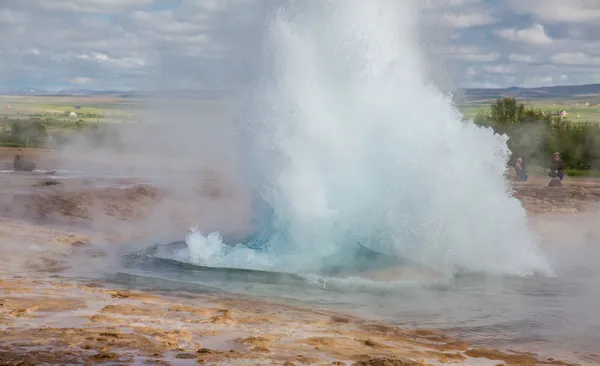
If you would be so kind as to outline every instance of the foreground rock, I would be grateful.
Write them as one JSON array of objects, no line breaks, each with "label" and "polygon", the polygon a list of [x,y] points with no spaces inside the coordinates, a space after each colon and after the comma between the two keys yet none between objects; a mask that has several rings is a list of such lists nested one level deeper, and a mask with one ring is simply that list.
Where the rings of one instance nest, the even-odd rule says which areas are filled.
[{"label": "foreground rock", "polygon": [[564,363],[548,359],[538,359],[530,355],[495,351],[471,346],[454,338],[429,330],[405,330],[379,323],[328,312],[307,310],[238,298],[189,294],[153,294],[106,288],[95,283],[79,284],[58,279],[40,279],[12,278],[2,280],[3,295],[0,301],[0,323],[1,327],[0,364],[10,365],[128,363],[169,365],[186,358],[200,364],[220,362],[257,365],[272,364],[290,365],[313,364],[348,365],[398,365],[457,364],[487,362],[529,365],[537,364],[560,365]]},{"label": "foreground rock", "polygon": [[558,187],[549,187],[547,179],[540,179],[539,182],[532,182],[528,184],[518,183],[513,185],[515,192],[515,197],[518,198],[529,213],[534,215],[548,213],[572,213],[589,211],[596,209],[600,200],[600,181],[596,180],[592,181],[588,180],[566,182]]}]

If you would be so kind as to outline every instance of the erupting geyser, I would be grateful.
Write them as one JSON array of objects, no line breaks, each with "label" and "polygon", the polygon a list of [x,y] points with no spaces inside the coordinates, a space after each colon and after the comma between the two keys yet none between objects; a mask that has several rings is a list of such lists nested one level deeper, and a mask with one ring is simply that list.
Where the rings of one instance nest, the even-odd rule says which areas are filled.
[{"label": "erupting geyser", "polygon": [[537,250],[537,238],[528,230],[526,213],[518,200],[512,197],[504,177],[509,153],[505,138],[483,128],[462,121],[450,98],[429,82],[423,68],[416,32],[419,16],[416,2],[385,0],[294,1],[283,8],[272,18],[267,41],[270,59],[263,69],[265,76],[254,90],[255,108],[244,121],[245,138],[255,141],[246,163],[261,180],[256,190],[257,197],[268,209],[249,244],[225,245],[217,233],[206,236],[193,229],[186,239],[190,261],[202,265],[313,273],[341,266],[351,267],[366,260],[362,254],[369,251],[407,259],[449,274],[459,269],[497,274],[523,274],[549,270]]}]

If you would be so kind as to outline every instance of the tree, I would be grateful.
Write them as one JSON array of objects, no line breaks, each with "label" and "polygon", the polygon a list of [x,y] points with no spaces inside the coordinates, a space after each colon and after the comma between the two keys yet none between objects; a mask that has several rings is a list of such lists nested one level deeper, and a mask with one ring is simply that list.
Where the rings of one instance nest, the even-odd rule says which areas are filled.
[{"label": "tree", "polygon": [[524,103],[518,103],[514,97],[512,98],[502,98],[497,100],[491,105],[490,110],[490,116],[493,121],[500,125],[510,125],[517,124],[523,121],[525,116],[526,109]]},{"label": "tree", "polygon": [[525,156],[530,160],[545,160],[540,146],[544,144],[546,132],[552,123],[552,116],[538,109],[526,108],[524,103],[520,103],[514,98],[502,98],[497,100],[491,105],[488,113],[482,112],[475,117],[474,121],[477,125],[488,126],[492,128],[497,134],[506,134],[509,138],[507,143],[509,148],[512,153],[511,160],[515,160],[519,156]]},{"label": "tree", "polygon": [[43,146],[47,140],[48,134],[45,124],[38,120],[32,121],[16,121],[11,124],[11,130],[10,134],[11,138],[14,142],[24,146],[37,147]]},{"label": "tree", "polygon": [[478,114],[474,119],[474,124],[491,127],[496,133],[505,134],[509,137],[507,144],[512,153],[511,160],[515,160],[517,156],[523,156],[530,162],[536,162],[545,166],[549,163],[554,152],[560,152],[567,168],[581,170],[588,170],[598,166],[600,162],[600,126],[596,123],[574,124],[564,118],[545,113],[539,109],[527,108],[514,98],[502,98],[497,100],[491,105],[488,113],[483,112]]}]

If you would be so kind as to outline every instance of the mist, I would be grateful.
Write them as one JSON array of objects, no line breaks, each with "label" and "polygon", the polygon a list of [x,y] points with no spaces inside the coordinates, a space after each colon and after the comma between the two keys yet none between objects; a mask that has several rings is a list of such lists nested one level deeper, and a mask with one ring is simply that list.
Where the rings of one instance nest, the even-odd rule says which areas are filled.
[{"label": "mist", "polygon": [[[541,215],[532,219],[515,197],[505,175],[510,156],[505,137],[463,121],[447,92],[453,89],[452,73],[435,51],[445,38],[425,19],[417,1],[264,1],[260,2],[230,1],[220,7],[219,26],[210,34],[215,45],[212,59],[188,69],[189,56],[159,60],[156,74],[142,86],[160,90],[159,95],[144,99],[136,117],[141,121],[117,126],[118,138],[92,149],[83,139],[75,139],[62,149],[59,167],[84,169],[97,175],[110,174],[139,177],[164,195],[139,221],[128,223],[110,221],[100,209],[93,221],[95,229],[139,238],[139,242],[116,249],[110,259],[159,243],[179,241],[178,245],[155,249],[164,258],[203,268],[221,267],[301,274],[306,281],[274,290],[247,283],[251,275],[239,274],[217,284],[252,293],[275,293],[317,303],[345,302],[343,306],[394,322],[428,323],[485,340],[497,337],[513,345],[524,339],[569,337],[579,345],[595,341],[592,335],[600,326],[594,307],[600,302],[597,245],[599,233],[592,228],[599,216],[574,217]],[[180,76],[185,75],[192,85],[208,85],[204,97],[178,92]],[[534,127],[524,132],[534,145],[539,142],[540,131]]]},{"label": "mist", "polygon": [[[255,267],[247,258],[247,248],[226,240],[220,244],[214,265],[235,267],[241,261],[249,268],[317,272],[332,266],[363,266],[362,249],[423,264],[449,275],[459,270],[520,274],[549,270],[537,252],[535,236],[526,229],[525,214],[517,200],[506,195],[507,187],[503,176],[509,154],[505,141],[490,130],[462,123],[460,114],[453,106],[450,98],[435,82],[442,80],[436,72],[429,76],[434,64],[425,57],[435,46],[422,47],[428,31],[417,3],[381,1],[374,4],[325,2],[267,2],[254,17],[235,26],[245,36],[238,40],[218,31],[212,36],[221,43],[223,62],[211,72],[219,76],[221,91],[225,96],[216,101],[187,97],[175,92],[165,75],[160,78],[162,94],[145,102],[140,124],[119,127],[119,166],[106,162],[95,170],[118,170],[143,177],[156,186],[168,188],[171,196],[181,201],[175,210],[186,213],[189,225],[198,225],[197,243],[189,236],[191,252],[205,251],[203,235],[218,231],[220,238],[237,229],[240,238],[244,219],[246,232],[260,259]],[[208,178],[228,193],[231,205],[205,199],[197,190]],[[75,142],[63,149],[65,158],[78,156],[87,146]],[[438,178],[448,173],[460,176],[460,184],[449,186]],[[248,4],[232,2],[226,13],[240,11]],[[92,153],[98,156],[112,149],[109,142]],[[170,211],[160,205],[155,207],[158,218]],[[176,224],[169,219],[160,221],[161,228]]]}]

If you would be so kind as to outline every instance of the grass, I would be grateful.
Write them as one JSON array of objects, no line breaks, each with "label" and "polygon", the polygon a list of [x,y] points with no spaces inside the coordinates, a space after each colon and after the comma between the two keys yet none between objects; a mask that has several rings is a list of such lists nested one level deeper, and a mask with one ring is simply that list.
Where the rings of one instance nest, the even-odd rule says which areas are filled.
[{"label": "grass", "polygon": [[[5,119],[19,119],[38,118],[47,123],[67,126],[79,120],[89,123],[94,122],[115,123],[131,121],[135,119],[135,109],[131,107],[131,101],[121,99],[113,97],[83,97],[61,96],[0,96],[0,124]],[[76,117],[66,116],[72,112],[77,113]],[[4,108],[7,104],[11,108]]]},{"label": "grass", "polygon": [[573,122],[600,122],[600,106],[589,106],[571,104],[553,103],[541,103],[538,102],[527,105],[550,113],[554,112],[567,111],[567,118]]},{"label": "grass", "polygon": [[464,105],[459,105],[457,106],[460,111],[463,115],[464,119],[470,119],[475,117],[480,111],[485,112],[489,111],[489,105],[482,105],[478,104],[476,105],[466,104],[462,104]]},{"label": "grass", "polygon": [[[30,125],[34,122],[42,122],[47,132],[55,141],[62,140],[72,135],[82,128],[86,128],[95,124],[122,123],[134,120],[136,110],[124,106],[122,100],[116,98],[96,97],[44,96],[0,96],[0,146],[9,147],[22,147],[29,143],[29,147],[37,144],[29,140],[23,141],[24,137],[13,137],[8,131],[14,123],[25,125]],[[74,111],[78,116],[72,117],[65,115]],[[11,108],[3,108],[8,105]]]},{"label": "grass", "polygon": [[[548,113],[555,113],[563,110],[567,112],[567,119],[574,123],[581,122],[593,122],[600,123],[600,101],[597,96],[589,99],[575,99],[555,100],[551,99],[530,101],[522,100],[528,108],[540,109]],[[457,105],[466,120],[472,118],[480,111],[487,112],[492,102],[473,102],[469,103],[464,103]],[[585,106],[585,103],[596,104],[598,105]]]},{"label": "grass", "polygon": [[[566,169],[565,172],[568,177],[593,178],[600,178],[600,170],[586,170]],[[549,169],[550,168],[537,165],[531,165],[527,168],[530,176],[547,176]]]},{"label": "grass", "polygon": [[38,104],[31,106],[33,110],[42,112],[51,113],[63,113],[66,111],[78,113],[82,113],[105,114],[105,108],[102,108],[90,106],[80,106],[80,109],[76,109],[74,104]]},{"label": "grass", "polygon": [[570,177],[592,177],[596,178],[600,177],[600,171],[596,170],[579,170],[570,169],[566,170],[566,175]]}]

